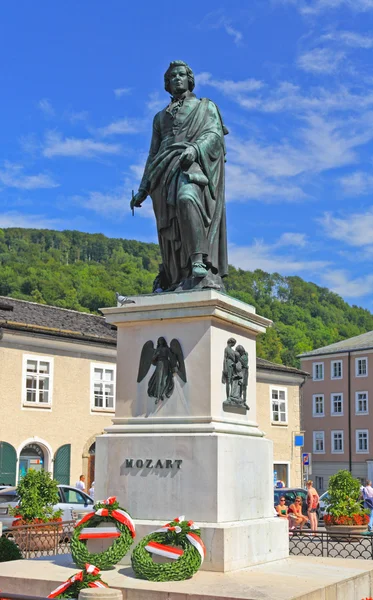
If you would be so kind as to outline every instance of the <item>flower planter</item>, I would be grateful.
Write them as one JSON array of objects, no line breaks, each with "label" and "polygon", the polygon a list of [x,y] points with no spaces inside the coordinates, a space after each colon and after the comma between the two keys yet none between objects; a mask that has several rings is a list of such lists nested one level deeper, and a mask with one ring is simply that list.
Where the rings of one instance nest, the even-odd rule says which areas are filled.
[{"label": "flower planter", "polygon": [[62,526],[31,526],[19,526],[13,525],[12,532],[15,543],[17,544],[21,551],[28,553],[29,552],[46,552],[55,551],[59,542],[63,530]]},{"label": "flower planter", "polygon": [[325,529],[329,535],[335,537],[339,537],[348,535],[353,534],[361,534],[367,531],[367,525],[365,524],[363,525],[325,525]]}]

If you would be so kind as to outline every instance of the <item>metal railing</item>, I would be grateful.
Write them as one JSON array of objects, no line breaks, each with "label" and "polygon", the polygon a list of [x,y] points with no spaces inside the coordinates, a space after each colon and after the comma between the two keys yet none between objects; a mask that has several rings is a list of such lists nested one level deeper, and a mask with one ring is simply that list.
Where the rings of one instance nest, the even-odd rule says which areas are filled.
[{"label": "metal railing", "polygon": [[73,532],[75,521],[64,521],[66,522],[53,523],[31,524],[14,527],[9,528],[3,532],[3,536],[16,543],[20,550],[23,558],[35,558],[43,556],[50,556],[60,554],[66,554],[70,553],[70,542]]},{"label": "metal railing", "polygon": [[373,560],[373,535],[364,535],[355,533],[347,534],[329,534],[324,530],[313,532],[307,531],[292,531],[289,540],[289,551],[291,555],[313,556],[320,557],[347,558]]}]

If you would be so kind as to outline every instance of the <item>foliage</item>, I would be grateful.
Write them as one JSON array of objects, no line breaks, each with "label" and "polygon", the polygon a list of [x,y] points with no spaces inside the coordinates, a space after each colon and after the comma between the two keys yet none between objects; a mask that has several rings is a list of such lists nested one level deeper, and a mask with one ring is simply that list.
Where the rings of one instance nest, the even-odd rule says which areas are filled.
[{"label": "foliage", "polygon": [[[88,312],[97,312],[100,307],[115,305],[115,291],[125,295],[150,293],[161,260],[158,246],[131,240],[108,238],[101,234],[89,234],[76,231],[58,231],[35,229],[11,228],[0,230],[0,295],[33,301]],[[280,363],[299,366],[298,354],[354,336],[373,329],[373,315],[367,310],[346,304],[337,294],[297,277],[284,277],[276,273],[268,274],[259,269],[252,272],[231,267],[226,282],[227,293],[256,307],[258,313],[273,320],[274,327],[258,338],[258,356]]]},{"label": "foliage", "polygon": [[10,513],[21,519],[16,524],[41,523],[60,520],[62,510],[55,511],[53,507],[59,502],[58,485],[56,480],[52,479],[50,473],[44,470],[37,471],[30,469],[20,481],[17,487],[17,492],[20,498],[20,505],[13,509],[10,509]]},{"label": "foliage", "polygon": [[346,470],[339,470],[337,473],[330,477],[328,489],[328,499],[327,514],[324,518],[327,525],[332,524],[364,524],[368,522],[366,519],[368,513],[362,507],[360,500],[360,482],[352,476],[350,472]]},{"label": "foliage", "polygon": [[12,541],[5,537],[0,537],[0,562],[22,559],[22,554],[17,545]]},{"label": "foliage", "polygon": [[[131,559],[132,567],[135,573],[136,577],[143,579],[162,582],[167,581],[179,581],[191,578],[199,569],[202,563],[201,557],[195,546],[191,544],[186,535],[191,532],[190,521],[185,521],[174,520],[168,524],[172,529],[166,532],[154,532],[144,537],[138,544],[133,551]],[[183,554],[178,559],[171,562],[161,563],[154,562],[152,555],[145,547],[152,541],[164,545],[177,547],[183,549]],[[193,529],[193,533],[200,536],[200,529]],[[177,532],[174,527],[179,527],[181,530]]]},{"label": "foliage", "polygon": [[[133,542],[133,537],[128,526],[115,518],[115,510],[123,511],[116,499],[110,504],[98,502],[94,504],[94,511],[104,509],[104,515],[100,515],[95,512],[86,514],[81,521],[76,524],[71,542],[71,552],[72,558],[78,567],[82,567],[87,563],[94,563],[100,570],[107,570],[112,568],[125,556]],[[87,540],[80,540],[79,537],[82,530],[87,527],[96,527],[105,522],[113,524],[120,531],[120,536],[104,551],[97,553],[89,553],[87,546]]]}]

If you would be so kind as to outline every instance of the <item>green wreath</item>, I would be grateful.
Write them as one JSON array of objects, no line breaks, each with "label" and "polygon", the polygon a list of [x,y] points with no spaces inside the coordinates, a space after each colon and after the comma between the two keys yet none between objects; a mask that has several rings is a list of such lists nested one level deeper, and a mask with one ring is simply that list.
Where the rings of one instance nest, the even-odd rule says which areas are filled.
[{"label": "green wreath", "polygon": [[77,598],[81,590],[87,588],[109,587],[107,583],[102,580],[97,567],[93,565],[86,564],[84,570],[71,577],[63,584],[59,586],[49,594],[48,598],[56,599],[63,598]]},{"label": "green wreath", "polygon": [[[195,546],[191,544],[187,537],[188,532],[200,536],[200,529],[191,529],[192,521],[184,521],[174,520],[164,527],[180,528],[182,531],[176,531],[172,529],[164,532],[154,532],[142,539],[138,544],[133,551],[131,559],[133,569],[135,573],[136,577],[152,581],[164,582],[167,581],[177,581],[189,579],[198,571],[202,563],[201,555]],[[170,546],[182,548],[183,554],[177,560],[167,563],[157,563],[153,562],[152,553],[145,548],[149,542],[156,542]]]},{"label": "green wreath", "polygon": [[[75,526],[74,533],[71,540],[71,553],[74,561],[78,567],[83,568],[86,563],[90,563],[95,565],[101,570],[106,570],[110,569],[118,563],[125,555],[128,551],[133,541],[134,534],[127,525],[119,521],[115,517],[115,511],[122,510],[114,497],[103,503],[99,502],[94,505],[95,513],[89,513],[90,518],[85,517]],[[80,540],[79,536],[83,528],[88,527],[95,527],[102,522],[113,523],[119,531],[120,535],[107,550],[100,553],[90,553],[87,548],[87,540]],[[103,515],[97,514],[97,511],[103,512]]]}]

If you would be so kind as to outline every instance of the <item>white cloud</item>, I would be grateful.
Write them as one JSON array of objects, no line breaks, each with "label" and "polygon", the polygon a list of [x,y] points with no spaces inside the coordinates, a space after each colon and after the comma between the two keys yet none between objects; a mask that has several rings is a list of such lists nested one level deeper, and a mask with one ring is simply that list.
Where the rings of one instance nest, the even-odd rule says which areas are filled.
[{"label": "white cloud", "polygon": [[3,168],[0,171],[0,183],[7,187],[26,190],[55,188],[60,185],[49,175],[44,173],[40,173],[36,175],[27,175],[23,174],[23,166],[21,165],[11,163],[6,161]]},{"label": "white cloud", "polygon": [[43,215],[30,215],[18,213],[15,211],[9,211],[11,212],[0,213],[0,228],[18,227],[22,228],[53,229],[60,228],[62,222],[58,219],[51,219]]},{"label": "white cloud", "polygon": [[342,269],[340,270],[328,271],[321,276],[326,285],[333,291],[345,298],[359,298],[367,295],[373,293],[373,275],[368,274],[360,277],[350,278],[348,272]]},{"label": "white cloud", "polygon": [[306,52],[298,57],[297,62],[298,67],[307,72],[311,72],[317,74],[323,74],[335,72],[345,57],[344,53],[340,51],[338,52],[328,48],[316,48]]},{"label": "white cloud", "polygon": [[143,131],[145,127],[145,120],[124,118],[114,121],[108,125],[102,128],[98,129],[98,133],[104,137],[112,135],[135,134]]},{"label": "white cloud", "polygon": [[321,41],[329,41],[338,42],[350,47],[354,48],[358,48],[369,49],[373,47],[373,36],[363,35],[355,32],[349,31],[337,31],[330,33],[326,34],[321,37]]},{"label": "white cloud", "polygon": [[128,95],[132,92],[132,88],[118,88],[113,90],[116,97],[116,98],[120,98],[123,96]]},{"label": "white cloud", "polygon": [[257,174],[251,171],[246,167],[240,165],[228,163],[226,169],[226,197],[227,201],[237,201],[246,202],[252,200],[260,200],[267,203],[271,203],[281,201],[293,202],[308,198],[300,187],[279,180],[277,181]]},{"label": "white cloud", "polygon": [[160,93],[157,91],[149,94],[149,99],[147,103],[146,104],[148,110],[154,113],[159,111],[166,107],[169,102],[169,96],[167,96],[167,92],[161,97]]},{"label": "white cloud", "polygon": [[307,236],[303,233],[289,232],[284,232],[280,237],[276,244],[277,247],[286,246],[293,246],[302,248],[306,246],[308,242]]},{"label": "white cloud", "polygon": [[55,115],[55,111],[53,107],[48,99],[45,98],[40,100],[38,104],[38,108],[43,112],[46,117],[52,117]]},{"label": "white cloud", "polygon": [[321,272],[329,263],[326,261],[312,261],[308,256],[303,260],[288,254],[282,254],[278,253],[278,244],[269,245],[259,240],[255,240],[251,246],[239,246],[231,245],[229,248],[229,261],[236,267],[249,270],[261,269],[269,273],[278,272],[284,275],[298,274],[301,272]]},{"label": "white cloud", "polygon": [[265,85],[262,81],[251,78],[237,81],[229,80],[220,80],[214,79],[211,73],[207,72],[201,72],[195,76],[196,85],[208,85],[218,89],[226,95],[234,95],[240,93],[256,91],[262,88]]},{"label": "white cloud", "polygon": [[225,14],[224,9],[218,9],[218,10],[208,13],[203,19],[199,26],[200,29],[223,29],[228,35],[232,37],[234,42],[237,46],[241,45],[243,40],[243,36],[242,32],[232,25],[232,19],[228,18]]},{"label": "white cloud", "polygon": [[352,196],[356,196],[371,193],[373,190],[373,176],[369,174],[365,173],[361,171],[357,171],[349,175],[341,177],[339,181],[343,188],[345,194]]},{"label": "white cloud", "polygon": [[49,131],[46,135],[43,151],[43,155],[48,158],[51,158],[57,156],[63,156],[91,158],[101,155],[107,155],[118,154],[121,150],[121,146],[118,144],[112,144],[101,142],[88,138],[83,139],[63,137],[60,133],[53,131]]},{"label": "white cloud", "polygon": [[336,9],[344,7],[350,8],[352,11],[359,12],[365,12],[373,9],[373,0],[280,0],[282,3],[291,4],[297,8],[301,14],[308,15],[315,15],[321,12],[328,10]]},{"label": "white cloud", "polygon": [[361,247],[373,245],[373,206],[369,210],[364,213],[352,213],[343,218],[334,216],[330,213],[325,213],[323,217],[317,221],[323,226],[326,234],[329,238],[344,242],[350,246]]}]

